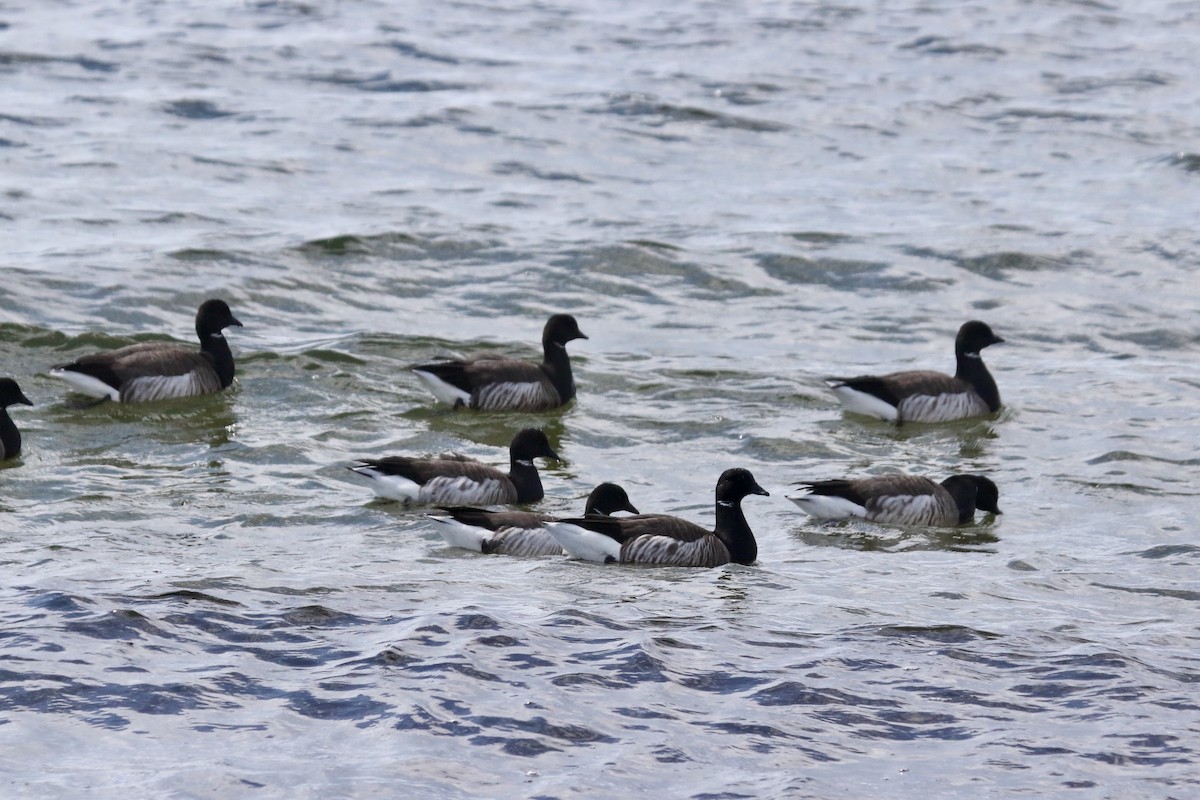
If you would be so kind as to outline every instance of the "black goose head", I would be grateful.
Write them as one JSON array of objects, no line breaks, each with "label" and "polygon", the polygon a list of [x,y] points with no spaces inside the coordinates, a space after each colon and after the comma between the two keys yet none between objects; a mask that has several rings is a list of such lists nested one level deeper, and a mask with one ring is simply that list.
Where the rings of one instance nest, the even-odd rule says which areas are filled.
[{"label": "black goose head", "polygon": [[976,508],[982,511],[998,515],[1002,513],[998,507],[998,488],[991,479],[981,476],[967,476],[976,484],[976,497],[975,504]]},{"label": "black goose head", "polygon": [[632,504],[623,488],[618,485],[606,482],[598,485],[589,495],[584,513],[588,515],[595,513],[608,515],[618,511],[625,511],[635,514],[641,513]]},{"label": "black goose head", "polygon": [[32,406],[33,404],[22,392],[15,380],[11,378],[0,378],[0,408],[4,408],[16,404],[23,404]]},{"label": "black goose head", "polygon": [[973,518],[975,509],[995,514],[1002,514],[998,508],[998,490],[995,484],[986,477],[974,475],[952,475],[942,482],[942,486],[951,494],[959,508],[960,514],[960,523],[968,522]]},{"label": "black goose head", "polygon": [[749,471],[743,468],[733,468],[727,470],[720,476],[716,488],[716,499],[718,503],[724,503],[728,504],[740,502],[743,498],[751,494],[770,496],[768,492],[759,485]]},{"label": "black goose head", "polygon": [[576,320],[571,314],[555,314],[549,318],[544,328],[542,340],[544,345],[554,344],[560,346],[565,346],[567,342],[577,339],[589,339],[579,328]]},{"label": "black goose head", "polygon": [[512,462],[526,462],[531,463],[534,458],[540,457],[561,460],[559,456],[553,449],[543,431],[531,428],[527,428],[520,431],[512,440],[510,446],[510,458]]},{"label": "black goose head", "polygon": [[242,323],[233,315],[228,305],[225,301],[217,299],[210,299],[201,304],[196,315],[196,333],[202,340],[211,335],[218,334],[227,327],[232,326],[242,327]]},{"label": "black goose head", "polygon": [[961,355],[968,354],[978,355],[983,348],[995,344],[1004,343],[1004,339],[996,335],[986,323],[976,320],[972,320],[963,324],[958,332],[955,345],[956,353]]}]

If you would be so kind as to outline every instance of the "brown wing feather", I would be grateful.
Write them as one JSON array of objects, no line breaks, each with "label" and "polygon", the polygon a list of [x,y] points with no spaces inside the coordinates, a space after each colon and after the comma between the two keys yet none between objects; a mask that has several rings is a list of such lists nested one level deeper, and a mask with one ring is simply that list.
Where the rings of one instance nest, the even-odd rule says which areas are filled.
[{"label": "brown wing feather", "polygon": [[158,342],[133,345],[108,354],[111,370],[124,381],[150,374],[169,376],[182,375],[197,369],[212,370],[212,361],[199,350],[185,348],[175,344]]},{"label": "brown wing feather", "polygon": [[887,475],[862,479],[850,482],[857,491],[861,498],[868,501],[881,496],[908,495],[914,496],[935,494],[940,488],[936,483],[924,477],[908,475]]},{"label": "brown wing feather", "polygon": [[546,377],[539,365],[521,359],[485,357],[468,361],[464,366],[464,371],[474,387],[485,383],[502,382],[530,383],[543,381]]},{"label": "brown wing feather", "polygon": [[495,531],[505,528],[528,529],[540,527],[542,523],[550,519],[551,515],[524,511],[492,511],[469,507],[459,506],[442,509],[460,523]]},{"label": "brown wing feather", "polygon": [[507,479],[507,475],[495,468],[476,461],[448,459],[422,459],[399,456],[394,456],[373,460],[360,460],[364,463],[386,474],[401,476],[422,485],[435,477],[466,477],[476,481],[492,479]]},{"label": "brown wing feather", "polygon": [[882,376],[899,400],[916,395],[956,394],[967,391],[971,388],[962,380],[938,371],[919,370],[893,373]]},{"label": "brown wing feather", "polygon": [[592,517],[571,519],[563,521],[606,535],[623,544],[634,538],[642,536],[667,536],[683,542],[696,541],[710,532],[696,524],[674,516],[659,514],[644,514],[621,517]]}]

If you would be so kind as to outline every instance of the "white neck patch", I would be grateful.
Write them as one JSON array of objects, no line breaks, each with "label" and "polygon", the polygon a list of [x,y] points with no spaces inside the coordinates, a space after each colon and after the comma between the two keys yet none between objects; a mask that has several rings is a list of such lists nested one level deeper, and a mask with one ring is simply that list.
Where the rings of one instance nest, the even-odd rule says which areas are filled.
[{"label": "white neck patch", "polygon": [[531,467],[535,466],[531,460],[524,460],[518,459],[515,463],[522,466]]}]

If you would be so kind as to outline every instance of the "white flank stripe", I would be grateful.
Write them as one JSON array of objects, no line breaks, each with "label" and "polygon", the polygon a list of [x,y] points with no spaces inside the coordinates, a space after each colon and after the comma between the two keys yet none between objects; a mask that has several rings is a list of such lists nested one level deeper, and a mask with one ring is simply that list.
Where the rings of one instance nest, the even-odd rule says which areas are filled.
[{"label": "white flank stripe", "polygon": [[630,541],[624,550],[625,559],[631,563],[689,566],[698,557],[704,556],[697,552],[696,546],[704,542],[704,538],[686,543],[673,537],[660,535],[642,535]]},{"label": "white flank stripe", "polygon": [[86,395],[99,398],[107,398],[120,402],[120,395],[117,390],[100,380],[91,376],[69,370],[53,369],[49,374],[54,377],[66,381],[77,391]]},{"label": "white flank stripe", "polygon": [[372,488],[378,496],[402,502],[408,504],[417,500],[421,487],[415,482],[400,476],[384,474],[368,466],[362,466],[352,469],[358,474],[371,479]]},{"label": "white flank stripe", "polygon": [[552,399],[547,397],[546,387],[540,382],[506,382],[487,385],[479,388],[479,396],[475,408],[486,411],[511,409],[528,410],[541,410],[553,407],[555,404]]},{"label": "white flank stripe", "polygon": [[922,395],[911,396],[901,402],[900,411],[903,419],[918,422],[944,422],[989,414],[990,410],[980,397],[972,391],[954,394]]},{"label": "white flank stripe", "polygon": [[895,421],[897,417],[897,408],[869,393],[859,391],[847,386],[834,386],[830,388],[846,410],[856,413],[879,418],[889,421]]},{"label": "white flank stripe", "polygon": [[438,401],[453,406],[470,404],[470,394],[426,371],[415,369],[412,371]]},{"label": "white flank stripe", "polygon": [[635,538],[624,547],[624,560],[629,563],[653,564],[666,566],[709,567],[728,562],[730,557],[727,548],[714,536],[705,536],[695,540],[684,542],[674,537],[662,535],[646,535]]},{"label": "white flank stripe", "polygon": [[546,523],[546,528],[562,548],[572,557],[595,562],[604,563],[611,559],[619,561],[621,548],[618,542],[609,537],[569,523],[559,522]]},{"label": "white flank stripe", "polygon": [[429,519],[435,523],[438,531],[449,546],[482,552],[484,542],[490,537],[492,532],[481,528],[464,524],[452,518],[430,516]]},{"label": "white flank stripe", "polygon": [[138,377],[124,383],[121,392],[122,402],[130,403],[149,402],[193,396],[205,393],[195,372],[190,372],[182,375],[172,376],[154,376]]},{"label": "white flank stripe", "polygon": [[493,552],[512,556],[529,557],[551,555],[563,555],[564,551],[548,530],[542,528],[506,528],[496,532],[492,539]]},{"label": "white flank stripe", "polygon": [[437,505],[489,505],[516,502],[508,482],[492,478],[480,481],[461,476],[455,477],[438,477],[430,480],[420,488],[417,500],[422,504]]},{"label": "white flank stripe", "polygon": [[872,509],[869,520],[899,525],[954,525],[957,521],[957,510],[952,503],[945,502],[945,497],[928,494],[923,495],[899,495],[879,497],[872,501]]},{"label": "white flank stripe", "polygon": [[790,498],[798,507],[811,516],[821,519],[840,519],[852,517],[867,518],[867,508],[844,498],[821,495],[807,494]]}]

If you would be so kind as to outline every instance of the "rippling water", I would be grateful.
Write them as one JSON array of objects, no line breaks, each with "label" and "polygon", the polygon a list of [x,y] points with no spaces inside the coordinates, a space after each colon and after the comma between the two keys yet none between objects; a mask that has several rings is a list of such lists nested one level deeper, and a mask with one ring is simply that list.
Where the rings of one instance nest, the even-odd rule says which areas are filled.
[{"label": "rippling water", "polygon": [[[10,796],[360,797],[930,797],[1192,797],[1198,792],[1196,448],[1200,391],[1195,203],[1200,155],[1193,3],[636,3],[80,3],[11,3],[0,10],[3,291],[0,295],[0,372],[16,376],[36,406],[12,409],[27,449],[0,468],[0,761]],[[543,469],[547,511],[574,514],[596,482],[620,481],[638,507],[711,523],[713,483],[725,467],[747,466],[772,494],[744,504],[761,549],[757,566],[701,570],[600,567],[556,559],[487,558],[445,548],[424,518],[377,500],[343,467],[357,456],[454,449],[498,463],[515,428],[542,425],[565,461]],[[224,396],[149,407],[81,407],[45,369],[91,349],[166,337],[190,341],[194,307],[207,296],[224,296],[247,327],[229,332],[240,378]],[[434,407],[404,365],[454,351],[535,354],[542,323],[555,310],[575,313],[590,340],[571,343],[581,395],[570,409],[547,415],[466,415]],[[954,331],[967,318],[985,318],[1008,343],[985,353],[1007,405],[995,420],[900,428],[840,414],[821,376],[912,367],[951,369]],[[950,532],[811,523],[786,498],[794,480],[890,472],[986,472],[999,484],[1004,515]]]}]

